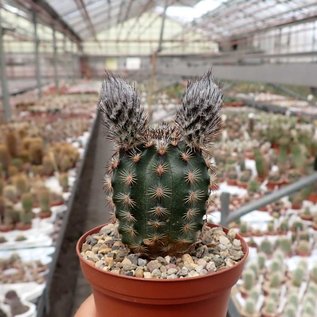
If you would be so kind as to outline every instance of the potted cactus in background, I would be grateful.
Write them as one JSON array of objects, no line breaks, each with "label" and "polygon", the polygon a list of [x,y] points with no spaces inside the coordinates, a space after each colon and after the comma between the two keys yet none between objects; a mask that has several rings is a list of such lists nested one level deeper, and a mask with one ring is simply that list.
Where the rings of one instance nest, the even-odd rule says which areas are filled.
[{"label": "potted cactus in background", "polygon": [[38,194],[38,198],[40,209],[39,217],[42,218],[42,219],[51,217],[52,213],[50,207],[50,194],[49,190],[45,187],[41,187],[43,188],[40,188]]},{"label": "potted cactus in background", "polygon": [[147,119],[140,105],[140,101],[135,89],[122,80],[107,73],[102,88],[99,107],[110,136],[117,146],[117,151],[110,164],[105,180],[105,187],[108,194],[107,200],[114,211],[114,218],[112,223],[92,229],[81,237],[77,245],[77,250],[84,275],[91,284],[98,316],[152,316],[187,317],[195,315],[221,317],[226,315],[228,299],[231,287],[235,284],[241,274],[248,251],[246,243],[233,229],[229,231],[218,226],[210,225],[203,221],[206,211],[212,185],[210,176],[214,173],[211,158],[210,144],[222,128],[219,113],[222,101],[221,91],[214,82],[210,73],[189,84],[183,98],[183,104],[177,113],[175,122],[168,124],[164,123],[156,128],[149,127]]}]

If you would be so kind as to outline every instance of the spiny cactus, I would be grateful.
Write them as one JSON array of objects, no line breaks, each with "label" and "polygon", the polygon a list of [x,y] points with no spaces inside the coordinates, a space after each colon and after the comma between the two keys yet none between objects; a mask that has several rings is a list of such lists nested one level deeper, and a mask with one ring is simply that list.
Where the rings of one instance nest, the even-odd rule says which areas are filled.
[{"label": "spiny cactus", "polygon": [[69,188],[69,184],[68,175],[67,173],[61,173],[58,178],[60,186],[62,187],[63,192],[68,192]]},{"label": "spiny cactus", "polygon": [[46,188],[42,188],[39,193],[38,196],[40,207],[41,211],[48,211],[50,208],[50,204],[49,192]]},{"label": "spiny cactus", "polygon": [[27,192],[29,188],[29,185],[27,177],[23,174],[19,174],[13,178],[13,182],[17,190],[18,195],[20,196]]},{"label": "spiny cactus", "polygon": [[24,193],[21,198],[22,207],[25,213],[30,214],[32,213],[33,201],[33,197],[31,193]]},{"label": "spiny cactus", "polygon": [[43,168],[43,172],[45,176],[52,176],[54,173],[55,168],[53,159],[48,155],[47,155],[43,157],[43,163],[42,161]]},{"label": "spiny cactus", "polygon": [[196,241],[199,232],[203,225],[203,217],[206,211],[206,203],[209,197],[210,176],[213,172],[209,163],[210,159],[209,154],[206,148],[220,130],[220,118],[219,113],[222,96],[220,89],[213,81],[210,71],[201,78],[189,84],[183,98],[183,105],[177,113],[175,122],[169,124],[163,123],[155,129],[150,127],[146,116],[140,105],[140,101],[135,89],[124,81],[107,73],[102,86],[99,107],[105,125],[108,129],[109,136],[117,145],[118,149],[111,162],[105,180],[105,188],[109,194],[108,201],[115,210],[115,215],[119,222],[119,231],[122,236],[122,241],[129,246],[131,250],[152,256],[157,255],[182,253],[186,251],[190,245]]},{"label": "spiny cactus", "polygon": [[6,135],[6,144],[9,152],[12,157],[17,157],[18,155],[18,141],[17,136],[14,130],[10,130]]},{"label": "spiny cactus", "polygon": [[7,148],[5,145],[0,144],[0,164],[1,164],[3,169],[5,173],[8,173],[8,169],[10,164],[11,158],[11,157]]}]

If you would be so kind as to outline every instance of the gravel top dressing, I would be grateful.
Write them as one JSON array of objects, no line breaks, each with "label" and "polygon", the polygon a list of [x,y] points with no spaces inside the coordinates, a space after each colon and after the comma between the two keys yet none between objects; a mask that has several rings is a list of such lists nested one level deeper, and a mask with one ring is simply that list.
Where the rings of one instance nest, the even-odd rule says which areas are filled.
[{"label": "gravel top dressing", "polygon": [[141,255],[132,253],[129,248],[122,243],[118,231],[118,223],[105,225],[98,233],[88,236],[85,242],[82,246],[81,254],[83,258],[102,270],[117,274],[141,278],[166,279],[172,279],[201,276],[211,272],[216,272],[222,269],[230,267],[236,264],[244,255],[240,240],[236,238],[236,230],[230,229],[227,234],[219,227],[211,228],[205,225],[196,243],[185,254],[178,256],[172,256],[158,257],[154,259],[148,259]]}]

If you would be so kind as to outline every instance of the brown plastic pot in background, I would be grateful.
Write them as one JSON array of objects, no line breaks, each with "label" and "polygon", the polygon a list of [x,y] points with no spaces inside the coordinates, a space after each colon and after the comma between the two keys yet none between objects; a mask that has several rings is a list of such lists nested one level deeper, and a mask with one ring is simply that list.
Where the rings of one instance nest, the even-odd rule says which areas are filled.
[{"label": "brown plastic pot in background", "polygon": [[95,301],[97,313],[96,317],[210,317],[225,317],[227,312],[227,306],[231,288],[238,280],[242,272],[248,253],[248,246],[241,236],[237,235],[241,242],[245,255],[235,266],[213,273],[198,277],[168,280],[135,278],[111,273],[97,268],[92,264],[85,260],[80,254],[81,247],[85,241],[87,236],[98,232],[104,226],[99,226],[87,232],[79,239],[76,249],[79,257],[82,270],[85,277],[91,285]]}]

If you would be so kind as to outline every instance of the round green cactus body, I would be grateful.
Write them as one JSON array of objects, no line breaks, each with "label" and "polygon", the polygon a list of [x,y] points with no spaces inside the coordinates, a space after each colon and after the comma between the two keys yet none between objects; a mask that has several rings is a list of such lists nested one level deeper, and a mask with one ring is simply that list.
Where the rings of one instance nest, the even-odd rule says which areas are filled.
[{"label": "round green cactus body", "polygon": [[153,144],[140,146],[136,149],[120,150],[118,160],[114,166],[112,179],[113,199],[119,224],[119,230],[122,237],[122,241],[132,249],[139,252],[153,254],[162,254],[181,253],[196,241],[197,235],[203,224],[203,217],[206,211],[206,202],[209,196],[209,188],[210,178],[207,165],[201,151],[192,149],[183,142],[174,145],[170,143],[161,147]]}]

